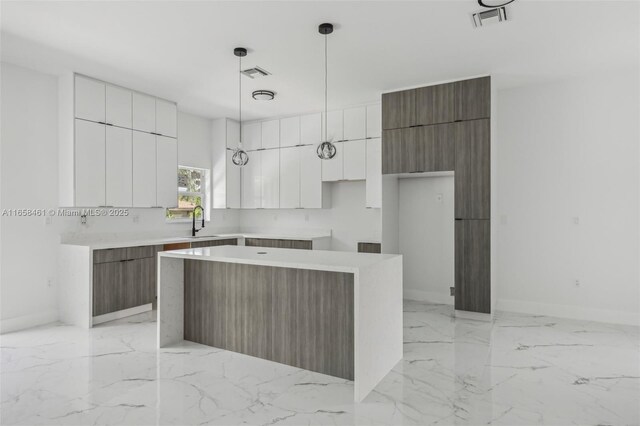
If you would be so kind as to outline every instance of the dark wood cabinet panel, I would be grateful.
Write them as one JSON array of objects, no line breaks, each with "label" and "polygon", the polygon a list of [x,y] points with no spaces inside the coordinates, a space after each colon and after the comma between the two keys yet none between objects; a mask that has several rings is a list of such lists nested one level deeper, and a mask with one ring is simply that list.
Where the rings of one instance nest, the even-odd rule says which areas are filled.
[{"label": "dark wood cabinet panel", "polygon": [[123,309],[124,303],[124,289],[125,282],[124,277],[125,265],[126,261],[116,261],[96,264],[93,268],[93,316],[101,315]]},{"label": "dark wood cabinet panel", "polygon": [[455,217],[465,219],[490,219],[490,126],[489,119],[455,123]]},{"label": "dark wood cabinet panel", "polygon": [[390,174],[420,172],[424,171],[424,145],[417,142],[417,133],[419,128],[414,127],[404,129],[384,130],[382,140],[382,174]]},{"label": "dark wood cabinet panel", "polygon": [[127,248],[111,248],[109,249],[102,249],[93,251],[93,262],[94,264],[110,262],[114,262],[127,259]]},{"label": "dark wood cabinet panel", "polygon": [[455,220],[455,309],[483,313],[491,313],[490,240],[490,220]]},{"label": "dark wood cabinet panel", "polygon": [[484,118],[489,118],[491,114],[491,81],[490,77],[484,77],[473,79],[455,82],[455,121],[472,120]]},{"label": "dark wood cabinet panel", "polygon": [[263,247],[272,248],[282,248],[295,249],[312,250],[312,240],[293,240],[273,239],[251,238],[245,238],[245,246]]},{"label": "dark wood cabinet panel", "polygon": [[123,305],[120,309],[126,309],[154,302],[156,297],[156,263],[155,258],[130,259],[124,262],[125,268],[124,280]]},{"label": "dark wood cabinet panel", "polygon": [[363,253],[381,253],[381,243],[380,243],[358,242],[358,252]]},{"label": "dark wood cabinet panel", "polygon": [[416,89],[416,125],[428,125],[453,122],[455,119],[455,83],[437,85],[424,87]]},{"label": "dark wood cabinet panel", "polygon": [[191,260],[184,260],[185,289],[184,310],[185,339],[233,351],[247,354],[322,373],[353,380],[354,366],[353,274]]},{"label": "dark wood cabinet panel", "polygon": [[205,241],[194,241],[190,243],[190,248],[210,247],[214,246],[233,245],[237,245],[237,239],[232,239],[213,240]]},{"label": "dark wood cabinet panel", "polygon": [[422,167],[422,171],[426,172],[445,171],[453,171],[455,166],[455,151],[454,128],[454,124],[439,124],[441,125],[423,126],[415,128],[416,134],[416,143],[419,147],[417,151],[423,155]]},{"label": "dark wood cabinet panel", "polygon": [[416,89],[402,91],[391,93],[382,94],[382,129],[384,130],[410,127],[416,125]]}]

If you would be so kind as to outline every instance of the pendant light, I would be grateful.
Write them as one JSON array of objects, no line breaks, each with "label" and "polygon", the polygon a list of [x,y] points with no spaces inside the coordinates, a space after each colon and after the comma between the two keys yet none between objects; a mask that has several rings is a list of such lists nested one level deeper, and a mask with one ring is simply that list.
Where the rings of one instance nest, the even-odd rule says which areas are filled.
[{"label": "pendant light", "polygon": [[324,23],[318,26],[318,30],[320,34],[324,35],[325,49],[325,105],[324,128],[324,135],[322,141],[318,146],[316,151],[319,158],[323,160],[329,160],[335,157],[337,151],[335,145],[328,139],[327,124],[328,119],[327,98],[328,88],[327,45],[327,36],[333,32],[333,24],[329,23]]},{"label": "pendant light", "polygon": [[239,47],[234,49],[234,55],[239,58],[239,128],[239,138],[238,145],[234,152],[232,156],[232,161],[234,165],[242,167],[246,165],[249,161],[249,157],[246,151],[242,150],[242,72],[241,74],[242,68],[241,62],[243,57],[247,55],[247,49],[245,48]]}]

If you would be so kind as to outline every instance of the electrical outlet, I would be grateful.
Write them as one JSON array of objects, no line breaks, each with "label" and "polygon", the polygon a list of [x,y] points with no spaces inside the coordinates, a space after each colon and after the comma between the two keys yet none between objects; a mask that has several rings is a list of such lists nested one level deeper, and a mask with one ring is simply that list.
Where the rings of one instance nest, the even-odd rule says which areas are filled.
[{"label": "electrical outlet", "polygon": [[436,197],[437,201],[441,203],[443,199],[443,195],[442,193],[438,193]]},{"label": "electrical outlet", "polygon": [[133,222],[135,223],[139,223],[139,215],[136,214],[132,216]]},{"label": "electrical outlet", "polygon": [[45,219],[45,225],[51,225],[53,221],[51,216],[46,216]]},{"label": "electrical outlet", "polygon": [[450,287],[450,296],[455,296],[455,287]]},{"label": "electrical outlet", "polygon": [[84,214],[80,216],[81,225],[87,225],[87,216],[88,215]]},{"label": "electrical outlet", "polygon": [[581,283],[580,284],[580,280],[576,279],[574,283],[576,287],[580,287]]},{"label": "electrical outlet", "polygon": [[573,217],[573,222],[575,225],[579,225],[580,221],[579,217],[577,216],[575,217]]},{"label": "electrical outlet", "polygon": [[49,288],[53,287],[54,281],[54,279],[50,277],[47,280],[47,285]]}]

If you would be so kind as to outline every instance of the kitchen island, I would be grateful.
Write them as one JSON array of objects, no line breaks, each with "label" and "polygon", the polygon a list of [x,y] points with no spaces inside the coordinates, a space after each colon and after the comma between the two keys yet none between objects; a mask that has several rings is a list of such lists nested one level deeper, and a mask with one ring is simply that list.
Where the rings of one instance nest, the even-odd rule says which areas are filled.
[{"label": "kitchen island", "polygon": [[242,246],[220,246],[159,252],[158,271],[158,344],[161,348],[188,340],[354,381],[354,400],[361,401],[393,367],[402,357],[402,256],[317,250],[313,251]]}]

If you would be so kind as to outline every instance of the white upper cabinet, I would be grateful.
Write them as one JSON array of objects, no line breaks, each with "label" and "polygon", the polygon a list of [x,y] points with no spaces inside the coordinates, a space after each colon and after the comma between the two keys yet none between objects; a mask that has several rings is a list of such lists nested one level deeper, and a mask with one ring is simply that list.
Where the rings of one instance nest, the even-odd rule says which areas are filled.
[{"label": "white upper cabinet", "polygon": [[133,131],[133,178],[132,195],[134,207],[155,207],[157,196],[156,189],[156,137],[149,133]]},{"label": "white upper cabinet", "polygon": [[132,207],[132,130],[118,127],[107,126],[106,131],[106,205],[117,207]]},{"label": "white upper cabinet", "polygon": [[366,156],[366,207],[373,208],[381,208],[382,202],[382,176],[381,153],[381,139],[379,138],[367,139]]},{"label": "white upper cabinet", "polygon": [[156,113],[155,98],[150,96],[134,92],[133,95],[133,129],[149,133],[154,133],[156,126]]},{"label": "white upper cabinet", "polygon": [[75,117],[96,122],[105,122],[105,83],[78,75],[75,75]]},{"label": "white upper cabinet", "polygon": [[342,143],[343,147],[343,180],[364,180],[366,177],[366,140],[357,140],[355,141],[349,141]]},{"label": "white upper cabinet", "polygon": [[249,153],[249,161],[245,166],[241,167],[241,182],[242,186],[241,197],[241,207],[244,209],[252,209],[261,208],[262,179],[261,164],[261,154],[265,151],[256,151]]},{"label": "white upper cabinet", "polygon": [[321,160],[322,174],[322,181],[336,181],[343,180],[344,177],[343,172],[344,146],[344,142],[335,143],[336,151],[336,155],[332,159],[326,160]]},{"label": "white upper cabinet", "polygon": [[300,208],[323,208],[323,202],[322,169],[322,163],[326,160],[321,160],[316,154],[316,145],[298,147],[300,155]]},{"label": "white upper cabinet", "polygon": [[322,134],[322,115],[323,114],[319,113],[314,114],[304,115],[300,117],[300,143],[304,145],[309,145],[307,144],[316,145],[321,142]]},{"label": "white upper cabinet", "polygon": [[280,147],[290,147],[295,146],[301,144],[300,117],[291,117],[291,118],[280,119]]},{"label": "white upper cabinet", "polygon": [[130,129],[132,128],[132,91],[120,87],[107,84],[106,87],[106,123],[125,128]]},{"label": "white upper cabinet", "polygon": [[261,156],[261,172],[262,176],[261,183],[262,187],[261,196],[261,207],[270,209],[279,208],[280,198],[279,190],[280,186],[280,165],[279,150],[272,149],[274,150],[265,150],[260,152]]},{"label": "white upper cabinet", "polygon": [[337,111],[329,111],[327,119],[327,139],[334,142],[342,141],[344,139],[343,124],[343,110],[339,110]]},{"label": "white upper cabinet", "polygon": [[88,207],[105,206],[105,125],[82,120],[75,119],[75,135],[76,139],[75,148],[75,205],[79,207]]},{"label": "white upper cabinet", "polygon": [[[300,196],[301,198],[301,169],[300,164],[301,158],[300,154],[303,147],[290,147],[281,149],[280,150],[280,208],[284,208],[288,209],[301,207]],[[304,174],[308,173],[305,169]]]},{"label": "white upper cabinet", "polygon": [[160,99],[156,99],[155,110],[155,114],[156,128],[155,132],[161,135],[176,138],[177,136],[177,107],[175,103],[170,102]]},{"label": "white upper cabinet", "polygon": [[178,203],[178,164],[177,141],[173,138],[162,136],[156,136],[156,206],[167,207],[176,207]]},{"label": "white upper cabinet", "polygon": [[382,131],[382,126],[381,122],[382,118],[382,113],[381,104],[374,104],[366,107],[366,138],[380,138]]},{"label": "white upper cabinet", "polygon": [[238,143],[240,139],[240,127],[237,121],[232,120],[228,119],[225,119],[226,124],[226,147],[234,150],[238,147]]},{"label": "white upper cabinet", "polygon": [[280,145],[280,120],[269,120],[261,123],[261,132],[262,144],[261,148],[265,149],[272,148],[278,148]]},{"label": "white upper cabinet", "polygon": [[242,123],[242,141],[244,150],[256,150],[262,148],[262,127],[260,122],[251,122],[247,123]]},{"label": "white upper cabinet", "polygon": [[362,107],[352,108],[344,110],[344,140],[360,140],[366,138],[366,107]]}]

